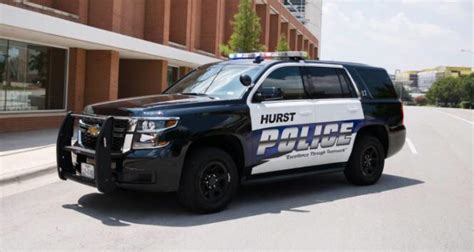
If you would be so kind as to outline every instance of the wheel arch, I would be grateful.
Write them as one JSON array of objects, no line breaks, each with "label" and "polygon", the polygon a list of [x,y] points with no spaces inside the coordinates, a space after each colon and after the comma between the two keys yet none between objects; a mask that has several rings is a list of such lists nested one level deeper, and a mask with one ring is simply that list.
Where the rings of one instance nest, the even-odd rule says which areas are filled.
[{"label": "wheel arch", "polygon": [[389,145],[389,141],[388,130],[386,126],[381,124],[371,124],[363,126],[357,131],[357,135],[355,140],[357,141],[358,138],[363,135],[370,135],[375,137],[379,139],[381,142],[384,148],[385,155],[387,156]]},{"label": "wheel arch", "polygon": [[220,134],[204,136],[194,139],[189,146],[186,151],[184,161],[188,158],[194,150],[199,149],[205,147],[211,147],[218,148],[224,151],[231,156],[234,161],[236,165],[238,170],[239,176],[242,176],[242,173],[245,166],[245,160],[246,160],[244,148],[244,144],[240,138],[232,134],[228,133],[229,134]]}]

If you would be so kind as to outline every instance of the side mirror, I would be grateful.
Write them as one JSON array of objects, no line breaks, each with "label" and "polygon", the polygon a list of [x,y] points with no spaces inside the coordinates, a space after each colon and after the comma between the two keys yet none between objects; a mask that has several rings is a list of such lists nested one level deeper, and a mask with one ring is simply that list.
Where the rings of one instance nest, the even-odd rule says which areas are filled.
[{"label": "side mirror", "polygon": [[250,76],[245,74],[242,74],[240,77],[240,81],[242,84],[242,85],[246,86],[250,86],[252,84],[252,80]]},{"label": "side mirror", "polygon": [[262,87],[255,93],[253,101],[254,100],[256,102],[267,101],[278,100],[282,100],[283,98],[283,90],[282,92],[281,88],[273,87]]}]

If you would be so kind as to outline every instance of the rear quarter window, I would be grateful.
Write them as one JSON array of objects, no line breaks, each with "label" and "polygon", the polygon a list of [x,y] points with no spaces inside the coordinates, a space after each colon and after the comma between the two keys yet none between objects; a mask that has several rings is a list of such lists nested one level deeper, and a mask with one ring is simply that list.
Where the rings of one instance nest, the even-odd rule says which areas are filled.
[{"label": "rear quarter window", "polygon": [[362,69],[358,68],[357,72],[360,78],[363,82],[374,99],[383,99],[392,98],[397,99],[397,95],[394,88],[392,83],[386,71],[382,69]]}]

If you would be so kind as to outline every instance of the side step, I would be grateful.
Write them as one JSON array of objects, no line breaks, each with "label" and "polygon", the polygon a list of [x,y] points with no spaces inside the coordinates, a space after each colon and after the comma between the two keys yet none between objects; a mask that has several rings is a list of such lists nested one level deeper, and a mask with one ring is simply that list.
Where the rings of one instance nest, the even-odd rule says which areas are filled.
[{"label": "side step", "polygon": [[274,172],[252,175],[243,178],[241,184],[244,185],[251,185],[264,183],[268,183],[287,180],[305,177],[317,175],[335,173],[344,171],[347,163],[337,163],[335,164],[323,165],[319,166],[307,167]]}]

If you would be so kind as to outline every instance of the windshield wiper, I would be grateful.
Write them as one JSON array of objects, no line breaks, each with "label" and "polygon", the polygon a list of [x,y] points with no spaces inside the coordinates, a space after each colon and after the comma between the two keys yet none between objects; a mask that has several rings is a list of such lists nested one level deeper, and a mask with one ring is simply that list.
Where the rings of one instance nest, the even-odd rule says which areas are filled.
[{"label": "windshield wiper", "polygon": [[202,96],[208,96],[207,94],[203,93],[188,92],[184,93],[180,93],[178,94],[187,95]]},{"label": "windshield wiper", "polygon": [[212,99],[215,99],[215,97],[210,96],[207,94],[203,93],[187,92],[185,93],[180,93],[178,94],[185,95],[200,96],[204,96],[208,97]]}]

